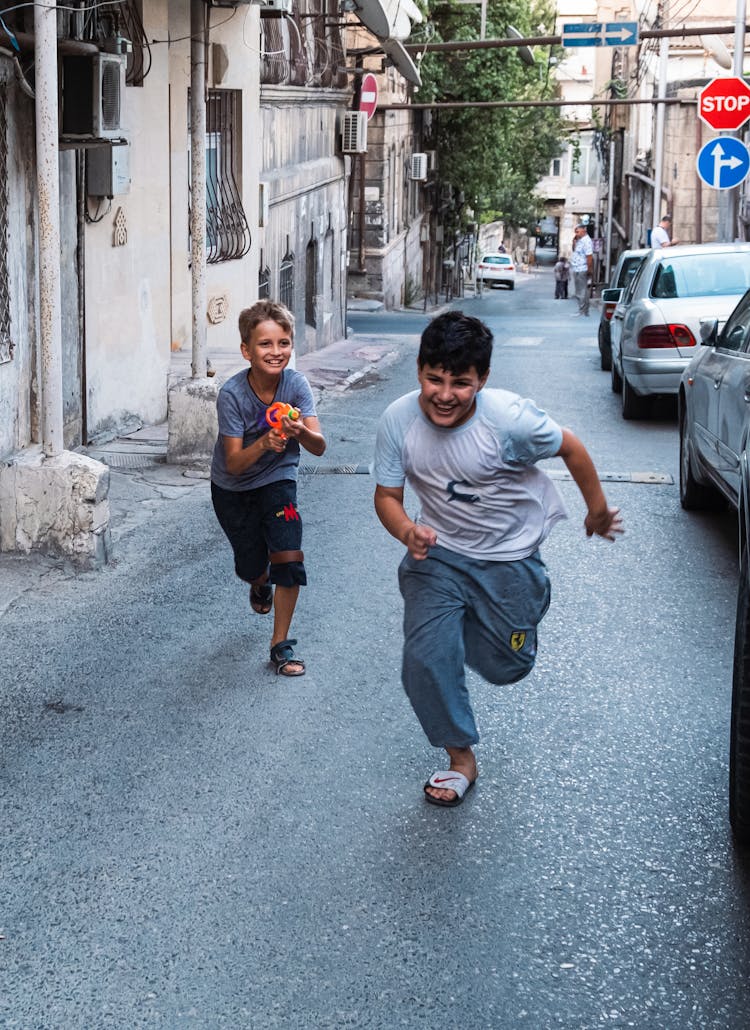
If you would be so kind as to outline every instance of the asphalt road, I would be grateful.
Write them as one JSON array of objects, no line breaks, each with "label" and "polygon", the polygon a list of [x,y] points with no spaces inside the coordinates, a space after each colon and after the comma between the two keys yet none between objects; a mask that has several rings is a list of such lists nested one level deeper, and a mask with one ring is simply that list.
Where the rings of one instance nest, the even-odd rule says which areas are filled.
[{"label": "asphalt road", "polygon": [[[541,628],[538,666],[523,683],[500,689],[470,678],[480,729],[480,782],[462,807],[446,811],[425,805],[420,786],[441,760],[425,742],[399,686],[400,605],[395,576],[401,549],[376,523],[369,474],[303,474],[300,491],[309,579],[293,628],[309,673],[296,681],[276,678],[266,664],[270,627],[250,612],[212,513],[205,480],[179,489],[166,476],[159,491],[118,473],[112,487],[128,515],[117,536],[117,564],[84,576],[53,568],[6,610],[0,623],[1,761],[0,1026],[24,1028],[373,1028],[725,1030],[747,1028],[750,880],[746,858],[733,849],[727,819],[727,753],[736,557],[731,516],[689,516],[679,508],[675,413],[666,405],[653,422],[626,423],[598,361],[595,320],[571,319],[574,302],[554,301],[551,273],[542,271],[508,291],[489,291],[461,305],[489,321],[497,341],[490,382],[528,394],[584,439],[624,515],[627,534],[614,545],[585,538],[576,486],[559,478],[571,519],[555,529],[544,550],[553,585],[553,604]],[[350,316],[354,332],[395,335],[402,357],[344,393],[324,396],[319,412],[330,444],[319,469],[357,468],[370,461],[376,418],[389,401],[413,386],[417,339],[424,316],[376,314]]]}]

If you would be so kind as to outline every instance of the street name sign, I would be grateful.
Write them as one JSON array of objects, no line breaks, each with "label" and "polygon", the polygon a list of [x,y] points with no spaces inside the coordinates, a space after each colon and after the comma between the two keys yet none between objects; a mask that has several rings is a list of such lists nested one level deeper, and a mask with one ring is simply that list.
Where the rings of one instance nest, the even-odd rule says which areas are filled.
[{"label": "street name sign", "polygon": [[638,43],[638,22],[609,22],[607,23],[585,23],[564,25],[562,31],[562,46],[567,47],[582,46],[586,47],[601,46],[619,46],[634,45]]},{"label": "street name sign", "polygon": [[698,109],[699,117],[708,125],[718,131],[733,131],[740,128],[750,116],[750,87],[742,77],[720,77],[714,79],[701,90]]},{"label": "street name sign", "polygon": [[377,106],[378,88],[377,80],[372,73],[368,73],[363,76],[361,87],[359,105],[359,110],[365,112],[369,121],[375,111]]},{"label": "street name sign", "polygon": [[696,160],[697,171],[703,182],[710,187],[721,190],[735,188],[746,178],[750,169],[750,153],[744,143],[732,136],[724,136],[708,141],[701,149]]}]

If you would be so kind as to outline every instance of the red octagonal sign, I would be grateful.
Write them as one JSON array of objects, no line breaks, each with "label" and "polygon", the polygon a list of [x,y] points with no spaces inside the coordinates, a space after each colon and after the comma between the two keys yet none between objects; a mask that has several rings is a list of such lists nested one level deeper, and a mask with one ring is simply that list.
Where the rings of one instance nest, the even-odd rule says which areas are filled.
[{"label": "red octagonal sign", "polygon": [[732,131],[738,129],[750,116],[750,86],[741,77],[723,77],[712,80],[699,94],[699,117],[714,129],[721,131]]}]

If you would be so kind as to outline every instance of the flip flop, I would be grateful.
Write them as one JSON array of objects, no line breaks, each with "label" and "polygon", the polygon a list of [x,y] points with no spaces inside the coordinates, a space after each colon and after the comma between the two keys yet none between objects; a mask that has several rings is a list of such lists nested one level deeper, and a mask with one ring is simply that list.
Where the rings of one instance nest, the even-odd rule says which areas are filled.
[{"label": "flip flop", "polygon": [[252,585],[250,591],[250,604],[253,611],[259,614],[267,614],[271,611],[273,598],[273,587],[268,583],[257,586]]},{"label": "flip flop", "polygon": [[[424,786],[426,800],[432,804],[443,807],[455,807],[461,804],[466,793],[474,786],[475,780],[470,780],[461,772],[453,770],[438,771],[433,774]],[[427,792],[428,787],[453,790],[457,795],[453,800],[447,800],[435,797]]]},{"label": "flip flop", "polygon": [[[278,643],[271,648],[270,657],[270,662],[274,667],[277,675],[282,675],[291,677],[304,675],[305,671],[304,662],[295,656],[293,646],[297,644],[297,639],[288,639]],[[301,670],[295,671],[288,670],[290,663],[302,666]]]}]

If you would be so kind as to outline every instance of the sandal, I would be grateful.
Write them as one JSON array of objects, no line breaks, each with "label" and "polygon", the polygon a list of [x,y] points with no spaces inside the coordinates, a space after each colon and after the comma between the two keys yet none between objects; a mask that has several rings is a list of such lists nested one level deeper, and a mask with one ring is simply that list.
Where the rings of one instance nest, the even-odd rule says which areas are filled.
[{"label": "sandal", "polygon": [[[461,804],[466,793],[474,786],[475,780],[470,780],[458,770],[436,771],[424,785],[425,799],[432,804],[443,807],[455,807]],[[426,789],[430,787],[451,790],[456,794],[455,798],[448,800],[431,795]]]},{"label": "sandal", "polygon": [[250,604],[253,611],[259,614],[267,614],[271,611],[273,599],[273,588],[268,582],[257,586],[252,585],[250,591]]},{"label": "sandal", "polygon": [[[304,675],[305,671],[305,666],[303,661],[294,655],[293,646],[297,644],[297,639],[288,639],[278,643],[271,648],[270,657],[270,662],[274,666],[277,675],[292,676],[297,676]],[[303,668],[297,671],[293,671],[287,667],[291,664],[299,665]]]}]

